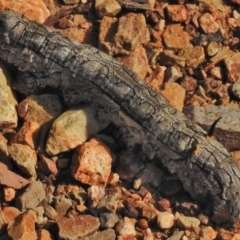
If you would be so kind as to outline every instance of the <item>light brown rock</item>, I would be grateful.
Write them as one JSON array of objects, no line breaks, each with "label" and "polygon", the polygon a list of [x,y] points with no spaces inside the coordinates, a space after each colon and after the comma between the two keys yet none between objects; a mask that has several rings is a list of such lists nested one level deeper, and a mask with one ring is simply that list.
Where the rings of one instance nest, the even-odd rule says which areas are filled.
[{"label": "light brown rock", "polygon": [[92,136],[100,131],[106,127],[110,123],[106,122],[100,122],[95,119],[96,110],[88,106],[81,105],[81,106],[74,107],[70,109],[65,112],[55,120],[50,130],[46,145],[46,152],[50,155],[56,155],[62,152],[64,152],[72,149],[83,143]]},{"label": "light brown rock", "polygon": [[185,93],[185,89],[178,84],[179,83],[172,82],[168,82],[163,86],[165,87],[164,90],[161,91],[162,95],[167,98],[172,106],[180,111],[182,111],[184,105]]},{"label": "light brown rock", "polygon": [[213,17],[210,13],[204,13],[199,19],[199,24],[204,32],[208,34],[211,33],[216,33],[218,31],[219,27],[219,26],[215,21]]},{"label": "light brown rock", "polygon": [[159,213],[159,211],[155,208],[153,204],[149,203],[146,204],[145,203],[141,210],[142,212],[142,217],[146,218],[149,221],[154,221],[156,220]]},{"label": "light brown rock", "polygon": [[121,62],[122,62],[134,71],[140,78],[144,79],[147,75],[151,73],[151,69],[149,66],[148,60],[145,48],[141,47],[139,47],[132,51],[131,51],[129,55],[121,57],[119,57],[115,58]]},{"label": "light brown rock", "polygon": [[38,123],[33,121],[25,121],[23,125],[11,141],[11,144],[16,143],[27,145],[33,149],[36,149],[37,147],[38,142],[39,130],[40,127]]},{"label": "light brown rock", "polygon": [[35,213],[31,210],[27,210],[27,211],[19,215],[12,221],[8,224],[8,234],[12,239],[21,240],[25,240],[29,239],[33,240],[37,240],[37,235],[35,229],[35,225],[36,217]]},{"label": "light brown rock", "polygon": [[3,10],[9,9],[13,10],[22,14],[26,17],[31,20],[34,20],[40,23],[44,23],[47,18],[49,17],[50,13],[46,6],[42,0],[33,0],[35,1],[27,0],[1,0],[0,3],[0,9]]},{"label": "light brown rock", "polygon": [[200,234],[204,240],[212,240],[216,238],[217,236],[217,232],[210,226],[205,226],[207,227],[203,227],[200,232]]},{"label": "light brown rock", "polygon": [[15,189],[20,189],[30,183],[29,182],[29,181],[20,176],[13,172],[7,169],[9,168],[4,164],[0,162],[0,173],[1,171],[0,177],[0,181],[1,185],[3,185],[14,188]]},{"label": "light brown rock", "polygon": [[188,16],[187,11],[184,5],[168,5],[166,8],[166,9],[168,16],[169,20],[175,22],[183,22],[187,20]]},{"label": "light brown rock", "polygon": [[17,125],[18,118],[16,109],[17,103],[17,102],[13,93],[9,86],[10,86],[10,77],[6,70],[3,66],[4,65],[0,64],[0,129],[9,128],[15,128]]},{"label": "light brown rock", "polygon": [[22,211],[24,211],[28,209],[32,209],[36,208],[43,199],[45,199],[46,193],[42,183],[39,181],[33,181],[24,191],[24,192],[20,194],[15,203],[17,208],[21,210]]},{"label": "light brown rock", "polygon": [[15,197],[16,193],[16,190],[10,187],[4,187],[3,190],[4,197],[4,201],[8,202],[12,201]]},{"label": "light brown rock", "polygon": [[173,214],[168,212],[160,212],[157,217],[157,224],[159,228],[163,229],[167,229],[171,228],[174,224],[174,222],[175,218]]},{"label": "light brown rock", "polygon": [[25,174],[29,176],[36,176],[36,172],[37,156],[36,152],[29,147],[30,146],[15,143],[10,146],[9,146],[8,150],[10,155],[13,159],[20,171]]},{"label": "light brown rock", "polygon": [[189,34],[185,31],[184,31],[182,26],[179,24],[171,24],[166,27],[166,29],[163,34],[163,39],[165,43],[168,48],[178,49],[182,49],[189,46],[190,44],[190,38]]},{"label": "light brown rock", "polygon": [[109,176],[111,172],[111,168],[112,158],[110,151],[107,146],[104,145],[100,140],[92,138],[90,141],[77,148],[74,154],[71,169],[72,176],[77,180],[83,183],[91,185],[105,186],[107,182]]},{"label": "light brown rock", "polygon": [[76,216],[69,218],[58,216],[56,219],[57,224],[59,229],[59,238],[63,239],[74,240],[91,235],[92,234],[97,231],[100,225],[98,218],[88,215],[79,215],[81,216]]},{"label": "light brown rock", "polygon": [[7,140],[4,136],[0,134],[0,162],[1,162],[6,165],[7,165],[8,168],[11,169],[13,168],[12,160],[10,159],[8,151]]},{"label": "light brown rock", "polygon": [[119,4],[116,0],[96,0],[95,3],[95,10],[98,17],[99,18],[103,18],[105,16],[113,17],[117,15],[120,11],[121,10],[121,6]]},{"label": "light brown rock", "polygon": [[115,229],[116,233],[121,236],[126,238],[127,239],[126,237],[128,237],[130,238],[128,239],[132,239],[129,237],[135,237],[134,236],[136,235],[135,226],[134,228],[135,222],[135,220],[133,219],[127,218],[129,217],[124,217],[117,225]]},{"label": "light brown rock", "polygon": [[234,53],[234,54],[226,58],[225,58],[224,62],[228,71],[228,80],[231,84],[232,83],[236,82],[240,80],[240,74],[239,70],[240,64],[240,53]]},{"label": "light brown rock", "polygon": [[147,44],[150,40],[150,36],[146,23],[145,18],[142,14],[130,13],[129,13],[124,16],[120,17],[119,22],[118,29],[116,34],[114,38],[116,45],[128,51],[134,50],[135,49],[142,45],[143,45]]},{"label": "light brown rock", "polygon": [[204,48],[200,46],[195,46],[193,47],[187,47],[179,51],[178,56],[182,57],[186,59],[186,66],[189,67],[195,68],[199,66],[199,65],[205,61],[205,57]]},{"label": "light brown rock", "polygon": [[94,233],[93,235],[86,237],[85,237],[80,240],[114,240],[116,239],[116,235],[114,231],[114,230],[109,228],[109,229],[104,230],[100,232]]},{"label": "light brown rock", "polygon": [[177,217],[176,221],[178,226],[183,229],[189,229],[193,228],[198,227],[200,223],[199,219],[193,217],[189,217],[182,215],[181,215]]},{"label": "light brown rock", "polygon": [[62,111],[62,106],[60,100],[58,96],[53,94],[43,94],[39,95],[33,95],[29,96],[25,101],[24,99],[25,105],[27,100],[27,112],[25,118],[25,120],[33,121],[38,123],[41,127],[44,123],[47,123],[60,115]]}]

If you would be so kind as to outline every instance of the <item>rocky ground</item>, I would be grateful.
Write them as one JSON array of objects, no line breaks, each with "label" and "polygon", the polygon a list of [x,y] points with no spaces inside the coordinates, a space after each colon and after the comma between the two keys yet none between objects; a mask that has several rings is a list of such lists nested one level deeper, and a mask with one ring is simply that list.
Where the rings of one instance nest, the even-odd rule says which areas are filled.
[{"label": "rocky ground", "polygon": [[[0,215],[0,239],[29,240],[39,239],[90,240],[98,239],[109,240],[151,240],[155,239],[182,240],[210,240],[214,239],[227,240],[240,240],[240,227],[239,222],[219,224],[212,222],[209,210],[199,203],[194,201],[183,188],[180,181],[144,158],[141,154],[126,149],[118,142],[114,127],[108,122],[96,122],[94,109],[86,105],[68,109],[63,105],[59,96],[52,94],[33,95],[25,98],[16,93],[8,86],[11,70],[1,65],[0,78],[0,186],[1,190],[0,197],[1,208]],[[35,20],[80,42],[90,44],[122,61],[165,96],[175,108],[185,113],[187,117],[208,130],[217,119],[221,117],[212,134],[235,156],[236,160],[240,159],[240,122],[240,111],[239,107],[240,93],[240,55],[239,51],[240,21],[239,0],[226,1],[216,0],[135,1],[97,0],[93,3],[76,0],[43,0],[28,1],[24,0],[0,0],[0,9],[12,9],[22,13],[31,20]]]}]

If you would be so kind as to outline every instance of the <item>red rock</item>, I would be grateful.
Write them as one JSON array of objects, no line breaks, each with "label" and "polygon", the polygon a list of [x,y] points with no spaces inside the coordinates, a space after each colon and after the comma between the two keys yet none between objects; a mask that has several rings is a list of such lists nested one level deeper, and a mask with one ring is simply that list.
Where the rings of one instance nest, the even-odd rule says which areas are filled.
[{"label": "red rock", "polygon": [[107,182],[109,176],[111,172],[111,168],[112,158],[110,151],[107,146],[97,139],[93,138],[90,141],[85,143],[81,146],[77,148],[73,157],[73,160],[71,168],[72,176],[77,180],[83,183],[91,185],[105,186]]},{"label": "red rock", "polygon": [[14,188],[15,189],[20,189],[30,183],[29,182],[29,181],[20,176],[13,172],[9,170],[8,169],[6,165],[0,162],[0,173],[1,171],[0,177],[0,181],[1,185],[3,185]]},{"label": "red rock", "polygon": [[45,175],[49,175],[51,174],[56,175],[58,171],[56,164],[54,161],[46,157],[42,156],[41,155],[41,160],[37,162],[37,164],[39,171],[43,172]]},{"label": "red rock", "polygon": [[98,219],[98,218],[88,215],[79,215],[81,216],[76,216],[69,218],[67,218],[59,216],[56,218],[56,222],[58,226],[59,230],[59,236],[61,239],[76,240],[76,239],[91,235],[93,233],[99,229],[100,223]]},{"label": "red rock", "polygon": [[187,20],[188,16],[187,11],[184,5],[168,5],[166,8],[168,16],[168,17],[171,21],[178,22],[183,22]]},{"label": "red rock", "polygon": [[44,23],[47,18],[49,17],[50,13],[46,6],[42,0],[33,0],[35,1],[27,0],[1,0],[0,3],[0,9],[3,10],[10,9],[20,13],[31,20],[34,20],[40,23]]},{"label": "red rock", "polygon": [[39,127],[40,127],[38,123],[33,121],[25,121],[23,125],[11,141],[11,144],[16,143],[18,143],[30,146],[32,149],[36,149],[37,148],[37,144],[39,133]]},{"label": "red rock", "polygon": [[29,210],[19,215],[12,221],[8,224],[8,234],[12,239],[23,240],[31,239],[32,240],[37,240],[37,235],[35,229],[35,225],[36,217],[35,213],[31,210]]}]

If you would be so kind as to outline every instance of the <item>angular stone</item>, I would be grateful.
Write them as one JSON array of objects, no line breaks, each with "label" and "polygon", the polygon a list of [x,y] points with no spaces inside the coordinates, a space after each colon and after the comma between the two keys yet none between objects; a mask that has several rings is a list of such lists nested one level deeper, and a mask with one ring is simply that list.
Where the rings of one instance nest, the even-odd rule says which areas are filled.
[{"label": "angular stone", "polygon": [[15,189],[20,189],[30,183],[29,182],[29,181],[20,176],[13,172],[7,169],[9,168],[4,164],[0,162],[0,173],[1,171],[0,177],[0,181],[1,185],[3,185],[14,188]]},{"label": "angular stone", "polygon": [[113,17],[117,15],[120,11],[121,10],[121,6],[119,4],[116,0],[96,0],[95,3],[95,10],[98,17],[99,18],[103,18],[105,16]]},{"label": "angular stone", "polygon": [[187,229],[191,229],[199,226],[200,222],[199,219],[193,217],[189,217],[181,215],[179,217],[178,215],[177,221],[176,219],[177,224],[180,228]]},{"label": "angular stone", "polygon": [[68,209],[72,206],[72,202],[71,199],[70,199],[63,197],[58,197],[60,198],[55,198],[54,201],[54,206],[58,214],[58,215],[63,216],[67,213]]},{"label": "angular stone", "polygon": [[169,20],[175,22],[183,22],[187,20],[188,16],[187,11],[184,5],[168,5],[166,8],[166,9],[168,16]]},{"label": "angular stone", "polygon": [[211,41],[207,47],[207,50],[206,48],[208,56],[212,56],[211,57],[218,53],[221,49],[221,47],[217,42],[213,41]]},{"label": "angular stone", "polygon": [[195,68],[199,66],[199,65],[205,61],[205,57],[204,48],[200,46],[196,46],[192,47],[187,47],[179,51],[178,56],[182,57],[186,59],[186,65],[187,67],[191,67]]},{"label": "angular stone", "polygon": [[190,44],[190,38],[189,34],[185,31],[184,31],[182,26],[179,24],[171,24],[166,27],[166,29],[163,34],[163,39],[165,43],[168,48],[178,49],[182,49],[189,46]]},{"label": "angular stone", "polygon": [[158,215],[159,215],[159,211],[155,208],[153,204],[148,203],[144,205],[141,210],[142,210],[142,217],[146,218],[149,222],[150,221],[154,222],[156,220]]},{"label": "angular stone", "polygon": [[148,59],[147,57],[145,48],[141,47],[139,47],[132,51],[131,51],[129,55],[121,57],[117,57],[116,59],[123,63],[127,66],[131,68],[137,75],[143,79],[149,74],[151,73],[151,69],[149,66]]},{"label": "angular stone", "polygon": [[161,91],[162,95],[167,98],[172,106],[180,111],[182,111],[184,105],[185,93],[185,89],[178,84],[179,83],[171,82],[167,82],[164,86],[164,90]]},{"label": "angular stone", "polygon": [[42,172],[46,175],[50,175],[51,174],[56,175],[58,171],[56,164],[54,161],[46,157],[42,156],[41,155],[41,160],[37,162],[38,170]]},{"label": "angular stone", "polygon": [[74,240],[88,236],[95,232],[99,229],[100,223],[98,219],[98,218],[88,215],[82,215],[78,216],[74,216],[70,218],[67,218],[59,216],[56,219],[57,224],[59,229],[59,238],[63,239]]},{"label": "angular stone", "polygon": [[98,41],[98,49],[112,56],[116,55],[117,54],[128,54],[128,51],[125,50],[120,47],[119,48],[113,40],[115,35],[117,31],[118,25],[118,20],[117,18],[109,17],[104,17],[101,21],[99,30]]},{"label": "angular stone", "polygon": [[117,225],[115,229],[115,230],[117,234],[122,236],[123,238],[124,236],[126,239],[130,239],[132,238],[127,238],[125,237],[129,237],[134,236],[136,235],[135,226],[134,228],[134,223],[133,219],[127,218],[129,217],[124,217]]},{"label": "angular stone", "polygon": [[37,147],[39,132],[39,125],[37,122],[29,121],[25,121],[23,125],[11,141],[11,144],[16,143],[27,145],[33,149],[36,149]]},{"label": "angular stone", "polygon": [[8,235],[13,239],[24,240],[29,239],[33,240],[37,240],[37,235],[35,229],[35,225],[36,217],[35,213],[31,210],[27,210],[27,211],[19,215],[12,221],[8,224]]},{"label": "angular stone", "polygon": [[227,48],[224,48],[220,50],[215,56],[210,59],[211,61],[214,65],[225,59],[230,58],[231,58],[231,57],[234,53],[233,51]]},{"label": "angular stone", "polygon": [[47,123],[60,115],[62,111],[62,107],[59,96],[52,94],[42,94],[38,95],[31,95],[25,100],[23,101],[27,102],[27,112],[25,118],[24,116],[25,120],[27,120],[37,122],[40,126],[44,124],[45,123]]},{"label": "angular stone", "polygon": [[240,64],[240,53],[234,53],[234,54],[224,59],[224,62],[228,71],[228,80],[231,84],[232,83],[236,82],[240,80],[240,70],[239,72]]},{"label": "angular stone", "polygon": [[225,106],[221,106],[207,105],[205,106],[190,106],[184,107],[183,111],[187,118],[197,123],[204,129],[208,131],[214,122],[220,117],[221,118],[215,127],[214,133],[214,137],[226,147],[229,151],[236,150],[240,149],[240,141],[239,137],[240,131],[240,109],[236,109]]},{"label": "angular stone", "polygon": [[119,218],[117,214],[113,213],[102,213],[100,216],[101,227],[105,229],[106,228],[114,228],[117,223],[119,220]]},{"label": "angular stone", "polygon": [[81,105],[83,106],[78,106],[70,109],[65,112],[55,120],[51,128],[47,141],[46,148],[46,152],[50,155],[56,155],[62,152],[64,152],[72,149],[83,143],[92,136],[100,131],[106,127],[110,122],[100,122],[95,119],[96,110],[88,106]]},{"label": "angular stone", "polygon": [[[3,66],[4,65],[0,64],[0,129],[9,128],[15,128],[17,125],[18,118],[16,109],[17,103],[17,102],[13,93],[9,86],[11,86],[10,85],[9,81],[10,77],[6,70]],[[0,7],[1,9],[1,5],[0,3]]]},{"label": "angular stone", "polygon": [[81,238],[81,240],[114,240],[116,239],[116,235],[113,229],[106,229],[106,230],[99,232],[96,233],[92,235],[87,237]]},{"label": "angular stone", "polygon": [[157,65],[153,72],[152,72],[151,76],[145,79],[145,81],[156,89],[159,90],[163,82],[165,74],[166,67],[164,66]]},{"label": "angular stone", "polygon": [[74,154],[71,169],[72,176],[77,180],[83,183],[91,185],[104,186],[106,185],[109,176],[111,172],[111,168],[112,158],[110,151],[107,146],[97,139],[92,138],[90,141],[85,143],[81,146],[77,148]]},{"label": "angular stone", "polygon": [[44,199],[46,195],[45,190],[42,183],[39,181],[35,181],[31,183],[25,190],[16,200],[16,207],[22,211],[29,209],[33,209],[37,207],[42,200]]},{"label": "angular stone", "polygon": [[129,51],[133,50],[142,45],[143,45],[147,44],[150,40],[150,36],[149,31],[146,24],[145,17],[141,14],[129,13],[124,16],[120,17],[119,22],[118,29],[116,34],[114,38],[114,42],[115,41],[117,46],[126,50]]},{"label": "angular stone", "polygon": [[175,234],[168,238],[166,239],[169,240],[181,240],[184,234],[184,231],[180,231],[176,233]]},{"label": "angular stone", "polygon": [[6,165],[7,165],[8,168],[11,169],[13,168],[12,160],[10,158],[8,151],[7,140],[4,136],[0,134],[0,162]]},{"label": "angular stone", "polygon": [[204,32],[208,34],[211,33],[216,33],[218,31],[219,27],[219,26],[215,21],[213,17],[210,13],[204,13],[199,19],[199,24]]},{"label": "angular stone", "polygon": [[36,172],[37,156],[36,152],[29,147],[29,146],[15,143],[8,147],[9,154],[17,165],[20,171],[28,176],[36,176]]},{"label": "angular stone", "polygon": [[22,14],[29,19],[34,21],[34,20],[40,23],[44,23],[46,19],[50,16],[50,13],[46,6],[42,0],[33,0],[35,1],[27,0],[1,0],[0,5],[0,9],[3,10],[9,9],[13,10]]}]

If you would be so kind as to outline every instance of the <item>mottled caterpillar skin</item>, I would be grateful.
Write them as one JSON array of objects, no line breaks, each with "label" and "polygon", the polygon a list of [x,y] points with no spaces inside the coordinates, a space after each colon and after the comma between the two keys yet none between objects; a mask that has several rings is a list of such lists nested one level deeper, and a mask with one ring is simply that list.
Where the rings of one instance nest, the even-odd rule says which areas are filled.
[{"label": "mottled caterpillar skin", "polygon": [[84,101],[93,104],[98,110],[96,117],[100,120],[109,120],[119,127],[124,139],[128,142],[129,146],[140,146],[145,153],[152,159],[156,159],[172,173],[176,174],[182,182],[184,187],[192,197],[200,202],[210,201],[213,211],[213,221],[222,222],[239,217],[240,205],[239,197],[240,183],[240,172],[234,160],[223,146],[216,140],[207,141],[206,133],[202,128],[190,121],[180,112],[174,109],[169,103],[159,92],[148,85],[126,66],[100,51],[88,45],[83,45],[52,31],[45,26],[32,22],[12,11],[1,11],[0,16],[0,58],[3,62],[17,67],[19,74],[11,83],[12,88],[26,95],[50,91],[61,95],[65,103],[69,106],[74,106]]}]

